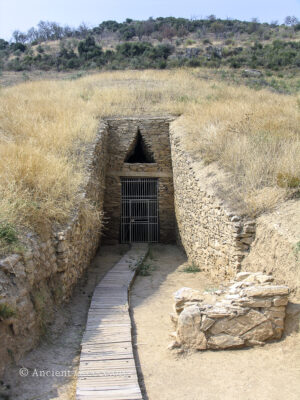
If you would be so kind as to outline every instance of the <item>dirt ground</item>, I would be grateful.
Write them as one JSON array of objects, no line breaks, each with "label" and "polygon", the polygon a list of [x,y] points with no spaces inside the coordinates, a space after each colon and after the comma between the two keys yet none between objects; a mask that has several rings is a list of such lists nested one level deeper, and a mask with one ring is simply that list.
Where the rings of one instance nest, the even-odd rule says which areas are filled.
[{"label": "dirt ground", "polygon": [[[138,276],[133,286],[131,296],[132,315],[134,322],[133,336],[139,376],[145,400],[253,400],[295,400],[300,398],[300,333],[293,332],[280,342],[266,345],[265,347],[246,350],[226,351],[212,351],[182,354],[166,349],[171,340],[169,334],[173,329],[168,315],[172,310],[172,294],[183,285],[201,290],[215,288],[219,285],[202,272],[194,274],[181,272],[186,263],[185,255],[175,246],[156,245],[151,247],[150,256],[146,262],[155,268],[149,276]],[[103,276],[119,259],[128,246],[103,246],[88,271],[87,276],[76,289],[72,301],[57,311],[56,322],[50,327],[40,346],[25,357],[14,367],[8,369],[4,380],[5,384],[11,385],[9,400],[75,400],[76,381],[80,352],[80,345],[92,293],[95,286]],[[19,373],[21,367],[28,368],[28,377],[21,377]],[[43,371],[50,371],[50,376],[35,376]],[[295,330],[295,325],[291,324],[291,331]]]},{"label": "dirt ground", "polygon": [[284,340],[264,346],[245,350],[223,351],[208,351],[186,354],[182,354],[166,349],[171,340],[168,335],[173,329],[168,315],[172,310],[173,301],[172,294],[182,286],[203,290],[218,287],[217,283],[211,281],[206,274],[202,272],[194,274],[182,272],[185,257],[176,246],[167,246],[155,245],[152,249],[153,260],[148,261],[156,268],[149,276],[138,276],[133,287],[131,297],[132,313],[135,324],[135,337],[141,382],[143,383],[145,399],[154,400],[270,400],[300,400],[300,335],[292,331]]}]

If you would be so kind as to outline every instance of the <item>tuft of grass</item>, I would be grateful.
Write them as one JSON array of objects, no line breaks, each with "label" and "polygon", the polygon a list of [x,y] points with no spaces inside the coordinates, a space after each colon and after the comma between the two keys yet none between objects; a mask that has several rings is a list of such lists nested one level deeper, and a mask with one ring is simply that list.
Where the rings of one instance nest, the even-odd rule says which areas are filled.
[{"label": "tuft of grass", "polygon": [[151,264],[144,261],[144,262],[139,265],[138,270],[138,274],[142,276],[147,276],[151,275],[151,271],[152,272],[156,269],[154,268],[156,267]]},{"label": "tuft of grass", "polygon": [[2,224],[0,221],[0,240],[2,240],[8,244],[10,244],[14,243],[18,241],[18,238],[16,230],[14,226],[9,223],[2,222]]},{"label": "tuft of grass", "polygon": [[14,309],[8,305],[4,303],[5,304],[0,304],[0,320],[1,318],[3,320],[8,319],[16,315],[16,313]]},{"label": "tuft of grass", "polygon": [[201,272],[201,269],[193,262],[192,264],[187,266],[182,269],[182,272],[189,273],[196,273]]},{"label": "tuft of grass", "polygon": [[296,188],[300,187],[300,177],[296,176],[292,176],[294,175],[287,173],[283,173],[281,172],[277,174],[277,184],[279,187],[286,188]]},{"label": "tuft of grass", "polygon": [[23,253],[25,250],[25,246],[21,243],[19,242],[18,235],[16,228],[12,224],[5,222],[0,222],[0,257],[3,255],[10,253]]}]

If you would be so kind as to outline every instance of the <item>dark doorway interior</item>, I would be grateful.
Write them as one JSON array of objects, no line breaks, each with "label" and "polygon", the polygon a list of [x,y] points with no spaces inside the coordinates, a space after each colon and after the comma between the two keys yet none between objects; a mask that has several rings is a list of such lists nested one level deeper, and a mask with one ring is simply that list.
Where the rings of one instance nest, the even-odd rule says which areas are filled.
[{"label": "dark doorway interior", "polygon": [[121,230],[120,237],[121,243],[146,242],[159,242],[159,226],[158,203],[158,179],[152,178],[121,178],[122,192]]},{"label": "dark doorway interior", "polygon": [[139,130],[138,131],[132,148],[129,152],[125,160],[126,163],[155,163],[155,161],[153,155],[146,144],[145,143],[141,134]]}]

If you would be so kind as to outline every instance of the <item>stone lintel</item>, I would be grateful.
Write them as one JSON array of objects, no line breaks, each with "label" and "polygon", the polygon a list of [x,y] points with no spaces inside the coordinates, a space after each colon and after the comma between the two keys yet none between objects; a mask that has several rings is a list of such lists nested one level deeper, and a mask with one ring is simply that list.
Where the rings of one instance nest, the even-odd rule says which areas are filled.
[{"label": "stone lintel", "polygon": [[108,171],[107,174],[109,176],[131,177],[141,177],[166,178],[164,177],[172,178],[172,173],[156,171]]}]

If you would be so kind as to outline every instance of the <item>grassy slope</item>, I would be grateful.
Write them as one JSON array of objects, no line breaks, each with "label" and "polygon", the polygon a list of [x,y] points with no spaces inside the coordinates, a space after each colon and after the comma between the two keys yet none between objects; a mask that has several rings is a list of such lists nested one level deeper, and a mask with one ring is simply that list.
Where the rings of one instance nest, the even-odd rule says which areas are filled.
[{"label": "grassy slope", "polygon": [[84,150],[96,135],[99,118],[115,115],[160,114],[164,113],[183,114],[182,121],[186,129],[185,148],[196,157],[200,156],[208,162],[216,160],[232,173],[238,188],[236,195],[244,200],[246,212],[256,213],[268,209],[287,194],[289,190],[286,186],[298,186],[300,177],[299,100],[296,96],[278,95],[265,90],[257,91],[244,87],[231,86],[220,81],[209,81],[199,78],[200,69],[189,70],[108,72],[84,77],[77,80],[28,82],[9,88],[3,88],[0,93],[0,219],[19,228],[25,226],[39,230],[45,222],[63,222],[79,200],[78,193],[80,187],[84,184],[85,170]]}]

